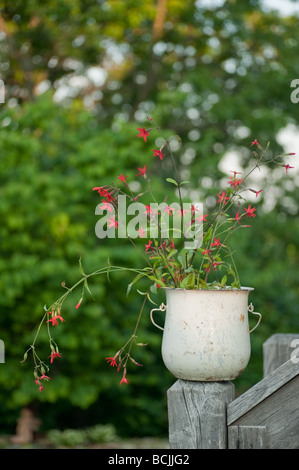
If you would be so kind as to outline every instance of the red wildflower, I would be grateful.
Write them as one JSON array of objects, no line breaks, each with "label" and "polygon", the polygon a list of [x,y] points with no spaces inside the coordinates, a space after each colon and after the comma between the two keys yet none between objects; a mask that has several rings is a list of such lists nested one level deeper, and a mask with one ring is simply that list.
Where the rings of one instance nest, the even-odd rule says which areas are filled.
[{"label": "red wildflower", "polygon": [[138,167],[139,173],[137,173],[137,176],[141,176],[145,175],[146,171],[146,166],[142,167],[144,168]]},{"label": "red wildflower", "polygon": [[195,212],[199,212],[199,209],[197,208],[193,205],[191,207],[191,211],[192,215],[195,215]]},{"label": "red wildflower", "polygon": [[168,246],[173,249],[175,249],[175,245],[173,239],[172,240],[169,244]]},{"label": "red wildflower", "polygon": [[169,206],[165,207],[164,211],[166,214],[166,212],[170,215],[172,215],[174,210],[174,209]]},{"label": "red wildflower", "polygon": [[145,213],[153,214],[153,211],[151,207],[149,206],[151,205],[145,205],[146,209]]},{"label": "red wildflower", "polygon": [[154,152],[154,156],[153,154],[154,157],[159,156],[160,160],[162,160],[164,159],[162,158],[166,156],[162,153],[161,149],[155,150],[156,149],[151,150]]},{"label": "red wildflower", "polygon": [[205,268],[205,271],[208,272],[210,272],[211,268],[212,267],[215,272],[216,270],[216,266],[222,264],[221,262],[211,262],[209,266],[208,264]]},{"label": "red wildflower", "polygon": [[223,263],[221,262],[213,262],[212,265],[214,271],[216,271],[216,266],[220,265]]},{"label": "red wildflower", "polygon": [[124,369],[123,377],[122,378],[120,382],[120,385],[124,383],[127,384],[129,383],[125,376],[126,374],[126,369]]},{"label": "red wildflower", "polygon": [[140,132],[137,136],[139,138],[143,137],[145,142],[146,142],[147,138],[149,135],[149,133],[144,129],[146,128],[138,128],[137,126],[137,130],[141,131]]},{"label": "red wildflower", "polygon": [[105,193],[108,191],[106,190],[102,187],[95,187],[94,186],[93,191],[97,191],[101,196],[105,196]]},{"label": "red wildflower", "polygon": [[107,202],[116,201],[116,199],[112,197],[112,196],[109,192],[108,190],[105,195],[105,199],[107,199]]},{"label": "red wildflower", "polygon": [[106,222],[109,222],[108,227],[109,228],[113,227],[114,226],[116,228],[118,228],[118,223],[115,218],[115,216],[111,216],[111,218],[106,220],[108,221]]},{"label": "red wildflower", "polygon": [[50,377],[47,376],[44,374],[38,378],[41,380],[45,379],[46,380],[50,380]]},{"label": "red wildflower", "polygon": [[142,238],[146,233],[146,232],[143,228],[142,226],[140,229],[137,229],[137,232],[139,232],[139,238]]},{"label": "red wildflower", "polygon": [[54,359],[57,357],[62,357],[60,353],[53,351],[49,357],[50,359],[51,357],[51,361],[49,362],[53,363]]},{"label": "red wildflower", "polygon": [[225,196],[225,191],[223,191],[220,195],[220,193],[216,195],[220,198],[216,201],[219,203],[223,202],[224,206],[226,203],[228,199],[229,201],[229,197]]},{"label": "red wildflower", "polygon": [[116,201],[115,200],[112,196],[108,190],[103,187],[94,187],[93,190],[95,190],[99,193],[101,197],[107,198],[108,202],[110,202],[112,200]]},{"label": "red wildflower", "polygon": [[189,213],[189,210],[185,209],[178,209],[176,212],[179,214],[183,215],[183,216],[187,213]]},{"label": "red wildflower", "polygon": [[238,222],[242,219],[241,218],[239,215],[239,210],[236,214],[235,218],[233,219]]},{"label": "red wildflower", "polygon": [[218,247],[222,245],[220,242],[220,239],[218,239],[214,238],[214,242],[210,245],[213,247],[213,246],[217,246]]},{"label": "red wildflower", "polygon": [[145,245],[146,251],[145,249],[146,252],[151,248],[152,242],[150,239],[148,245]]},{"label": "red wildflower", "polygon": [[198,217],[193,220],[193,222],[197,221],[200,222],[202,221],[207,222],[206,217],[209,215],[207,214],[205,215],[203,215]]},{"label": "red wildflower", "polygon": [[229,183],[232,187],[233,186],[234,189],[241,184],[242,180],[243,179],[236,179],[234,175],[234,178],[232,175],[230,181],[228,181],[228,185]]},{"label": "red wildflower", "polygon": [[126,178],[128,178],[128,176],[124,176],[123,173],[119,176],[118,175],[118,179],[123,182],[127,184],[126,182]]},{"label": "red wildflower", "polygon": [[287,165],[283,165],[286,169],[286,173],[287,173],[289,169],[293,169],[295,167],[293,167],[288,164]]},{"label": "red wildflower", "polygon": [[244,208],[245,211],[247,215],[247,217],[254,217],[257,215],[253,213],[256,209],[254,206],[252,209],[250,204],[248,207],[249,208]]},{"label": "red wildflower", "polygon": [[116,356],[112,357],[108,357],[106,358],[107,362],[110,362],[110,366],[114,367],[115,365],[117,368],[116,357]]},{"label": "red wildflower", "polygon": [[55,316],[48,320],[47,319],[47,323],[52,322],[52,326],[57,325],[58,325],[58,320],[57,322],[58,318],[61,322],[64,322],[65,321],[62,316],[58,314],[58,315]]},{"label": "red wildflower", "polygon": [[82,297],[77,304],[75,308],[78,309],[80,306],[83,299]]},{"label": "red wildflower", "polygon": [[40,385],[39,388],[39,392],[43,391],[41,390],[46,390],[46,388],[42,385]]},{"label": "red wildflower", "polygon": [[258,145],[259,147],[259,144],[256,138],[253,142],[252,141],[250,147],[252,147],[254,145]]},{"label": "red wildflower", "polygon": [[207,249],[206,249],[201,253],[204,255],[209,255],[211,252],[211,250]]},{"label": "red wildflower", "polygon": [[112,204],[106,201],[102,200],[101,208],[102,210],[106,210],[110,212],[111,213],[112,213],[114,209],[113,208]]}]

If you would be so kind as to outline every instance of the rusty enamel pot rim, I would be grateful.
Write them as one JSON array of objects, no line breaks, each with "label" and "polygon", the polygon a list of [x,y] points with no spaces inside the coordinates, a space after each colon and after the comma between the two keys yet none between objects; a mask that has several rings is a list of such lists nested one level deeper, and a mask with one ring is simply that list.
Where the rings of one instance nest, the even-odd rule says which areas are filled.
[{"label": "rusty enamel pot rim", "polygon": [[196,292],[244,292],[249,292],[254,290],[254,288],[250,287],[246,287],[234,288],[228,287],[222,288],[215,286],[214,288],[208,289],[201,289],[203,288],[197,289],[190,289],[171,287],[166,287],[160,286],[164,290],[175,291]]}]

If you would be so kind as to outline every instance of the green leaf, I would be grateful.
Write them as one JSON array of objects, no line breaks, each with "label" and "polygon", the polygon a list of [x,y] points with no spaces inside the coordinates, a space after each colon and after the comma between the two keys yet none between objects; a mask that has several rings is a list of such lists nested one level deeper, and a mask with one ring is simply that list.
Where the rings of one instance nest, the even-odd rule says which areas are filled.
[{"label": "green leaf", "polygon": [[192,265],[190,266],[186,269],[183,271],[186,273],[194,272],[194,269]]},{"label": "green leaf", "polygon": [[203,238],[203,242],[204,244],[208,242],[211,239],[213,231],[213,226],[211,226],[204,236]]},{"label": "green leaf", "polygon": [[82,273],[82,276],[86,276],[85,275],[82,265],[81,257],[80,256],[79,263],[79,271],[81,275]]},{"label": "green leaf", "polygon": [[177,250],[175,249],[171,251],[170,252],[167,257],[167,259],[169,259],[174,256],[177,252]]},{"label": "green leaf", "polygon": [[201,278],[199,278],[198,281],[199,285],[200,283],[203,289],[207,289],[207,285],[205,281]]},{"label": "green leaf", "polygon": [[180,284],[180,288],[194,288],[195,284],[195,272],[191,273],[184,279],[183,280]]},{"label": "green leaf", "polygon": [[146,293],[148,299],[152,304],[157,305],[157,303],[152,300],[149,294],[150,293]]},{"label": "green leaf", "polygon": [[137,290],[137,291],[139,294],[144,296],[147,295],[147,292],[143,292],[138,289]]},{"label": "green leaf", "polygon": [[107,280],[108,278],[109,283],[111,283],[110,278],[110,274],[111,266],[109,258],[108,259],[108,263],[106,275],[107,275]]},{"label": "green leaf", "polygon": [[227,272],[229,276],[230,275],[232,275],[235,279],[236,277],[236,275],[233,269],[231,267],[230,270],[229,268]]},{"label": "green leaf", "polygon": [[88,285],[87,279],[85,277],[84,282],[84,287],[88,292],[93,299],[95,298],[93,296]]},{"label": "green leaf", "polygon": [[178,187],[179,185],[178,184],[174,179],[170,178],[166,178],[166,181],[171,183]]},{"label": "green leaf", "polygon": [[151,285],[150,290],[153,294],[157,294],[157,288],[156,283],[155,283]]},{"label": "green leaf", "polygon": [[130,292],[133,285],[140,279],[145,276],[147,276],[147,273],[139,273],[128,286],[126,294],[126,296],[128,296]]},{"label": "green leaf", "polygon": [[222,286],[223,285],[226,285],[227,279],[227,275],[224,275],[221,281]]}]

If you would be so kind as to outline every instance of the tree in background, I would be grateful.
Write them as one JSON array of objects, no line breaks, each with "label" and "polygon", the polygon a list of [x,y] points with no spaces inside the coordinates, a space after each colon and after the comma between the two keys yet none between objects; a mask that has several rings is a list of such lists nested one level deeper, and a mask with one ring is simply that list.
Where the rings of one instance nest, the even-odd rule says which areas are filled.
[{"label": "tree in background", "polygon": [[[9,425],[22,405],[35,402],[47,428],[65,422],[76,424],[87,419],[113,422],[121,434],[147,434],[165,432],[167,428],[165,392],[173,381],[160,361],[160,336],[143,320],[141,333],[150,351],[142,371],[134,374],[131,387],[121,388],[104,360],[133,326],[135,309],[140,307],[140,298],[132,292],[129,299],[125,295],[129,279],[115,276],[111,286],[106,278],[98,278],[91,287],[95,299],[86,300],[78,312],[70,303],[68,317],[61,336],[64,360],[57,365],[58,374],[44,394],[38,394],[28,364],[19,365],[24,350],[32,340],[32,331],[42,314],[43,307],[61,294],[61,282],[69,285],[79,277],[78,260],[81,256],[87,272],[106,262],[109,256],[118,265],[136,261],[136,254],[125,241],[111,240],[101,244],[94,235],[96,196],[90,188],[109,182],[125,171],[133,178],[139,165],[153,164],[153,172],[159,172],[136,138],[136,128],[152,113],[161,126],[179,134],[184,144],[177,154],[184,179],[189,179],[197,195],[211,207],[216,203],[215,189],[224,175],[220,163],[228,150],[236,151],[240,167],[246,167],[251,156],[250,143],[256,138],[265,145],[269,139],[273,151],[281,151],[276,134],[289,123],[297,124],[299,108],[290,99],[290,82],[299,75],[297,57],[298,43],[297,18],[262,12],[260,1],[240,2],[230,0],[215,8],[205,8],[200,2],[169,0],[88,1],[78,0],[0,2],[0,73],[5,85],[6,101],[0,108],[1,167],[1,249],[0,276],[2,289],[1,300],[0,336],[6,344],[6,364],[1,366],[1,414]],[[273,172],[267,176],[274,190],[264,197],[256,209],[266,214],[254,223],[254,241],[244,233],[235,243],[245,256],[238,270],[245,284],[255,287],[254,303],[265,319],[252,338],[253,357],[246,371],[235,383],[243,390],[261,378],[261,344],[274,332],[298,332],[297,302],[298,228],[298,192],[295,180],[278,180]],[[166,160],[161,169],[161,194],[164,190],[162,181],[168,170]]]}]

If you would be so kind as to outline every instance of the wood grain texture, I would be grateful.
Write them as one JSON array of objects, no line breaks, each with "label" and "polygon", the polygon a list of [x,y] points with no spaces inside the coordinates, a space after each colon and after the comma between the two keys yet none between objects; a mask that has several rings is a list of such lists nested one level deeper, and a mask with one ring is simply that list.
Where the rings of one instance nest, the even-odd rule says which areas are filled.
[{"label": "wood grain texture", "polygon": [[171,449],[223,449],[227,448],[227,434],[226,415],[227,405],[234,397],[234,385],[230,382],[199,382],[178,380],[168,391],[169,440]]},{"label": "wood grain texture", "polygon": [[281,388],[294,378],[299,375],[299,368],[298,364],[292,362],[292,360],[290,360],[276,369],[228,405],[228,425],[231,424],[242,416]]},{"label": "wood grain texture", "polygon": [[267,449],[267,431],[265,426],[241,426],[234,425],[228,427],[228,449]]},{"label": "wood grain texture", "polygon": [[241,416],[240,418],[233,422],[233,426],[262,426],[266,427],[267,433],[267,448],[272,449],[295,449],[299,448],[299,402],[298,398],[299,390],[299,376],[297,376],[282,387],[278,389],[266,399],[250,409],[247,413]]},{"label": "wood grain texture", "polygon": [[[294,339],[299,340],[299,335],[280,334],[271,336],[264,344],[263,350],[264,354],[264,378],[242,395],[228,405],[228,412],[227,416],[229,444],[233,448],[255,448],[251,446],[263,446],[270,449],[299,449],[299,365],[298,360],[294,360],[294,348],[292,343]],[[262,432],[261,427],[266,429]]]}]

